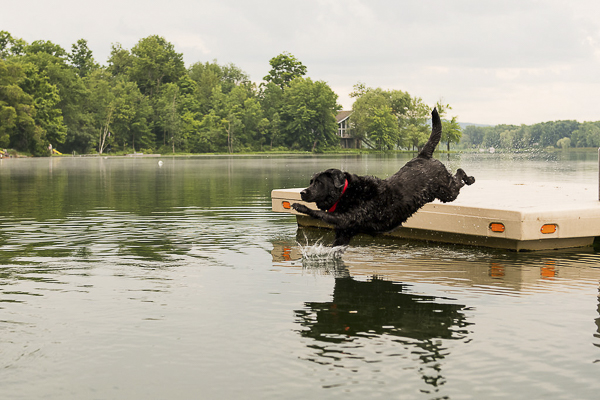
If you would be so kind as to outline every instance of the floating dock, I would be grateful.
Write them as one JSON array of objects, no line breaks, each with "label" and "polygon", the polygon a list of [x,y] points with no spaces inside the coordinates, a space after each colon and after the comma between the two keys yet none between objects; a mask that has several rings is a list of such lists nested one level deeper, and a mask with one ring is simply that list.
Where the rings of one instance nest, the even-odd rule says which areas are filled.
[{"label": "floating dock", "polygon": [[[433,202],[426,205],[406,221],[403,226],[385,234],[403,238],[507,249],[517,251],[548,250],[592,246],[596,238],[600,236],[600,202],[598,198],[598,186],[563,183],[525,183],[501,181],[478,181],[471,186],[464,186],[456,201],[449,203]],[[272,211],[297,215],[298,225],[331,228],[328,224],[299,213],[291,208],[291,204],[298,202],[316,210],[316,204],[301,201],[300,192],[303,188],[272,190]]]}]

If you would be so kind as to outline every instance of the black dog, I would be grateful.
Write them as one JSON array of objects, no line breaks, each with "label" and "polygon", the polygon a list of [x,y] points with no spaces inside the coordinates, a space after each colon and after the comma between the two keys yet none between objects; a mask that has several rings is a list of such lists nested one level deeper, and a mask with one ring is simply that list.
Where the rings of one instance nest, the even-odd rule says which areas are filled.
[{"label": "black dog", "polygon": [[384,180],[371,176],[359,176],[336,169],[330,169],[314,175],[310,182],[310,186],[301,192],[302,201],[315,202],[319,210],[312,210],[302,204],[295,203],[291,206],[299,212],[333,225],[336,235],[333,246],[348,245],[352,237],[359,233],[375,234],[389,231],[399,226],[424,205],[437,198],[443,202],[450,202],[456,199],[460,190],[465,184],[470,185],[476,181],[459,168],[454,177],[440,161],[432,158],[433,153],[441,138],[442,126],[438,113],[435,108],[432,113],[432,131],[429,140],[417,156],[401,168],[396,174]]}]

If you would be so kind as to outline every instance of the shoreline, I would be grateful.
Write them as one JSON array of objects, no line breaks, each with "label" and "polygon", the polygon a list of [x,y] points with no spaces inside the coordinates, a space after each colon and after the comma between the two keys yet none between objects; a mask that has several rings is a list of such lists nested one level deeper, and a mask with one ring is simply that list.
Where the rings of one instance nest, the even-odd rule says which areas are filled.
[{"label": "shoreline", "polygon": [[[21,158],[71,158],[75,157],[122,158],[147,158],[170,157],[202,157],[225,156],[268,156],[303,155],[310,156],[333,155],[352,155],[375,154],[416,154],[419,150],[388,150],[384,151],[380,150],[364,149],[345,149],[342,151],[337,150],[316,152],[304,151],[254,151],[229,153],[225,152],[219,153],[171,153],[165,154],[145,153],[97,154],[56,154],[37,157],[25,154],[13,154],[8,157],[2,157],[0,159]],[[576,153],[595,152],[599,150],[594,147],[586,147],[584,148],[571,148],[567,149],[553,148],[505,149],[496,149],[492,152],[487,149],[474,149],[438,150],[433,154],[520,154],[572,152]]]}]

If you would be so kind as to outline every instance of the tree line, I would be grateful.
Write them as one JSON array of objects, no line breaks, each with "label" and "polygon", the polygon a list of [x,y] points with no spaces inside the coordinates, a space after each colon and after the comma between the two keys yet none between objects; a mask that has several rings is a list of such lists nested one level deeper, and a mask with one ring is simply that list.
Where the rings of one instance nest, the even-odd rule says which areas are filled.
[{"label": "tree line", "polygon": [[[338,97],[325,81],[314,81],[306,76],[307,68],[290,53],[284,52],[269,60],[271,69],[260,84],[253,83],[245,72],[232,63],[198,62],[186,67],[182,55],[164,38],[156,35],[143,38],[129,50],[113,43],[106,65],[97,63],[85,39],[79,39],[68,51],[49,41],[39,40],[29,43],[0,30],[0,148],[9,148],[35,155],[48,155],[50,147],[64,153],[149,152],[172,152],[199,153],[280,150],[316,151],[340,147],[335,116],[342,107],[337,103]],[[403,91],[374,88],[358,83],[351,94],[354,99],[348,132],[358,145],[384,150],[420,148],[429,138],[431,109],[420,98]],[[461,148],[494,148],[517,149],[536,147],[600,147],[600,122],[555,121],[531,125],[468,126],[462,131],[456,116],[444,118],[452,107],[440,100],[436,105],[443,120],[443,142],[448,148],[459,143]]]},{"label": "tree line", "polygon": [[[271,69],[260,84],[253,83],[245,72],[232,63],[221,65],[216,61],[195,63],[186,68],[182,55],[164,38],[156,35],[143,38],[129,50],[113,43],[106,65],[97,63],[85,39],[79,39],[68,51],[49,41],[39,40],[29,43],[0,30],[0,148],[9,148],[37,155],[48,155],[50,147],[64,153],[149,152],[187,152],[194,153],[275,150],[299,150],[314,151],[340,147],[335,116],[342,107],[337,103],[338,97],[325,81],[314,81],[306,76],[307,68],[290,53],[284,52],[269,60]],[[401,91],[387,91],[356,84],[351,133],[356,138],[380,149],[419,147],[427,141],[429,109],[421,100]],[[450,127],[444,132],[454,132],[447,137],[448,143],[460,140],[460,128]]]},{"label": "tree line", "polygon": [[488,127],[472,126],[465,127],[461,144],[465,148],[493,148],[516,150],[534,148],[545,148],[552,147],[556,148],[587,147],[600,147],[600,122],[580,122],[573,120],[545,122],[531,125],[500,125]]},{"label": "tree line", "polygon": [[0,147],[28,152],[34,155],[48,155],[50,146],[66,153],[104,153],[108,151],[141,152],[192,152],[196,153],[272,149],[277,148],[311,150],[337,145],[335,116],[340,107],[337,103],[337,96],[326,83],[305,77],[307,68],[291,54],[285,52],[270,60],[272,69],[259,87],[251,82],[248,75],[233,64],[220,65],[216,62],[197,62],[186,68],[181,53],[176,52],[173,45],[160,36],[150,36],[141,40],[129,50],[114,43],[106,66],[98,65],[84,38],[72,45],[70,52],[51,42],[40,40],[30,44],[3,31],[0,35]]}]

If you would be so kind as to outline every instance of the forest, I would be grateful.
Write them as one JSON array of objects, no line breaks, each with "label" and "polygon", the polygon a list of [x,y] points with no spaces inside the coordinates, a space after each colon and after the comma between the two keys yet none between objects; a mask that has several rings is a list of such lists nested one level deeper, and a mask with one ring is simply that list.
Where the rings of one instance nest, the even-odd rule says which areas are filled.
[{"label": "forest", "polygon": [[[52,150],[68,154],[177,153],[223,153],[269,151],[322,151],[339,149],[340,145],[335,117],[341,108],[337,95],[325,81],[308,78],[306,65],[286,51],[269,59],[270,70],[260,83],[253,82],[247,74],[233,63],[220,64],[215,60],[194,63],[186,67],[182,55],[165,38],[155,35],[141,39],[130,50],[114,43],[105,66],[97,62],[85,39],[78,40],[69,51],[49,41],[39,40],[29,43],[0,30],[0,148],[37,156],[48,156]],[[420,98],[403,91],[374,88],[358,83],[351,94],[354,99],[349,133],[360,145],[379,150],[415,149],[423,145],[429,136],[429,117],[431,110]],[[446,117],[451,107],[440,100],[437,104],[444,126],[443,142],[449,151],[451,143],[462,148],[490,147],[516,149],[530,146],[587,147],[600,145],[600,127],[598,123],[579,123],[575,121],[560,121],[527,126],[466,127],[463,133],[456,116]]]},{"label": "forest", "polygon": [[573,120],[563,120],[559,121],[545,122],[532,125],[500,125],[489,127],[465,126],[460,147],[467,148],[494,148],[498,149],[519,150],[531,148],[560,148],[565,149],[573,147],[582,148],[589,147],[600,148],[600,122],[580,122]]},{"label": "forest", "polygon": [[[105,65],[97,63],[85,39],[79,39],[69,51],[49,41],[39,40],[29,43],[1,30],[0,35],[0,147],[39,156],[50,154],[50,148],[67,154],[170,153],[198,153],[268,151],[320,151],[340,148],[335,117],[342,107],[337,102],[338,96],[326,82],[307,77],[307,67],[286,51],[268,61],[271,69],[259,84],[253,82],[248,75],[233,63],[197,62],[185,67],[182,55],[164,38],[156,35],[143,38],[129,50],[117,43],[112,45],[110,56]],[[431,110],[420,99],[405,92],[369,88],[357,83],[351,134],[371,147],[379,150],[418,147],[427,140],[429,128],[427,120]]]}]

